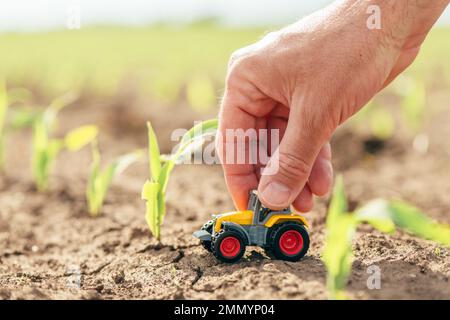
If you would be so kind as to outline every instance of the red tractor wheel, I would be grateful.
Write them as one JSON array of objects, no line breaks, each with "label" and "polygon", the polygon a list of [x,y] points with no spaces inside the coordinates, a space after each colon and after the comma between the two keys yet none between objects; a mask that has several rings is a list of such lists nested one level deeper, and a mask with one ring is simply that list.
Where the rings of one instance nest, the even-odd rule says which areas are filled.
[{"label": "red tractor wheel", "polygon": [[245,252],[245,246],[244,241],[239,233],[231,230],[221,230],[217,235],[213,237],[211,246],[213,253],[220,261],[228,263],[232,263],[237,261],[241,259]]},{"label": "red tractor wheel", "polygon": [[269,246],[265,249],[277,259],[292,261],[298,261],[305,255],[309,248],[309,236],[304,226],[295,222],[287,222],[275,226],[270,230],[268,242]]}]

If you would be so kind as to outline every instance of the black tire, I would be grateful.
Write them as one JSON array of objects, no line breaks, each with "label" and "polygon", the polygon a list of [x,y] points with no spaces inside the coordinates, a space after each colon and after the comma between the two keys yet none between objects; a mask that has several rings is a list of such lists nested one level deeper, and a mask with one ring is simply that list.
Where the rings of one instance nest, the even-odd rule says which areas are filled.
[{"label": "black tire", "polygon": [[[214,226],[214,221],[212,220],[210,220],[204,224],[201,229],[202,230],[204,230],[211,234],[212,234],[213,224]],[[206,250],[210,252],[212,251],[211,246],[211,241],[201,241],[201,244]]]},{"label": "black tire", "polygon": [[[211,246],[212,252],[217,259],[223,262],[228,263],[233,263],[239,261],[245,253],[245,242],[240,233],[232,230],[222,230],[214,236],[213,235]],[[229,241],[233,245],[227,246]],[[227,243],[223,243],[225,239]]]},{"label": "black tire", "polygon": [[268,246],[266,249],[266,253],[270,254],[276,259],[295,262],[300,260],[307,252],[309,248],[310,240],[307,230],[302,224],[293,221],[279,224],[272,227],[268,235]]}]

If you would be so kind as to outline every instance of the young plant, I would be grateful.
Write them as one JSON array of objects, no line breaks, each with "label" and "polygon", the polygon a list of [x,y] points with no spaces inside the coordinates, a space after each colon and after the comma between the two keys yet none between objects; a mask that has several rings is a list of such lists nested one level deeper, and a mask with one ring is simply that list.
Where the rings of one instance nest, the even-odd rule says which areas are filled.
[{"label": "young plant", "polygon": [[352,244],[354,234],[358,224],[364,223],[368,223],[381,232],[388,233],[392,233],[398,228],[423,238],[435,241],[446,246],[450,246],[450,226],[437,223],[425,215],[418,209],[408,204],[398,200],[390,201],[380,199],[371,201],[366,205],[358,209],[353,213],[347,213],[347,201],[345,195],[342,177],[338,177],[335,185],[327,219],[327,235],[322,258],[327,269],[327,286],[331,299],[341,299],[345,298],[345,287],[350,273],[353,260]]},{"label": "young plant", "polygon": [[4,135],[6,118],[8,110],[8,96],[6,88],[4,81],[1,81],[0,84],[0,170],[2,170],[4,165]]},{"label": "young plant", "polygon": [[332,299],[345,299],[344,289],[347,282],[348,277],[350,273],[353,259],[352,246],[352,242],[356,227],[354,219],[347,211],[347,203],[344,191],[343,181],[342,177],[338,177],[334,187],[332,200],[331,200],[326,223],[327,233],[326,240],[323,252],[322,259],[327,269],[327,286],[329,294]]},{"label": "young plant", "polygon": [[138,150],[128,154],[119,157],[115,159],[102,169],[101,168],[101,158],[97,143],[95,140],[92,144],[92,153],[93,161],[91,167],[91,171],[86,190],[86,198],[91,216],[97,216],[102,208],[106,195],[114,177],[122,173],[129,166],[142,158],[143,154],[141,150]]},{"label": "young plant", "polygon": [[150,230],[154,237],[159,240],[161,235],[160,229],[166,212],[165,197],[166,190],[170,174],[178,160],[185,157],[193,152],[196,146],[201,145],[206,137],[216,133],[218,125],[217,118],[199,123],[184,134],[182,138],[178,149],[174,154],[164,157],[161,155],[156,136],[150,122],[147,123],[148,128],[149,150],[149,167],[151,175],[150,179],[144,184],[142,192],[142,197],[146,202],[146,220]]},{"label": "young plant", "polygon": [[9,110],[8,125],[13,129],[21,129],[33,127],[34,123],[42,116],[42,111],[36,108],[25,106],[21,107],[15,107]]},{"label": "young plant", "polygon": [[65,149],[74,153],[95,139],[98,133],[98,128],[93,125],[88,125],[77,128],[71,131],[61,139],[51,138],[52,127],[56,118],[57,113],[64,105],[58,102],[50,106],[33,124],[33,148],[32,171],[36,186],[39,191],[46,191],[48,187],[48,177],[54,161],[60,152]]}]

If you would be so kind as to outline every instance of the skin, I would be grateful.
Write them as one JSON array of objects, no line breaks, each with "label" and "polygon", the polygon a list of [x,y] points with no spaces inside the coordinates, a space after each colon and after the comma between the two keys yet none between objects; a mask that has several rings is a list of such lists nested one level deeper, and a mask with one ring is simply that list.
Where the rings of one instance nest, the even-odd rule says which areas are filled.
[{"label": "skin", "polygon": [[[235,52],[230,59],[225,90],[219,117],[219,134],[226,138],[226,129],[279,129],[281,141],[276,153],[269,149],[270,163],[279,163],[277,174],[264,174],[264,164],[227,164],[225,160],[227,155],[225,145],[236,145],[236,140],[217,139],[217,150],[221,159],[228,189],[238,210],[246,209],[249,190],[257,189],[263,205],[273,209],[281,209],[292,205],[297,211],[304,212],[311,210],[314,196],[325,196],[332,185],[333,173],[329,140],[337,127],[358,111],[375,95],[392,81],[414,61],[427,34],[448,4],[450,0],[345,0],[335,2],[329,6],[281,30],[269,34],[258,42]],[[367,11],[368,5],[378,5],[381,11],[381,29],[369,29],[366,22],[370,15]]]}]

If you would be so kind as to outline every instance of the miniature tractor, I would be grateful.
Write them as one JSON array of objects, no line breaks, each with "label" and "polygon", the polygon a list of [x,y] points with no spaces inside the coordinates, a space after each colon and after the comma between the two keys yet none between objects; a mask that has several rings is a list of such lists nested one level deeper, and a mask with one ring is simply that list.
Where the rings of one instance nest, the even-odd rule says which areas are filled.
[{"label": "miniature tractor", "polygon": [[290,261],[298,261],[305,255],[309,247],[308,223],[304,217],[287,209],[276,211],[266,208],[262,205],[255,191],[252,191],[249,198],[247,210],[227,213],[217,215],[213,215],[213,219],[204,224],[201,230],[194,232],[194,236],[198,238],[205,249],[213,253],[216,258],[222,262],[231,263],[239,261],[244,254],[247,246],[259,246],[265,249],[266,254],[272,258]]}]

